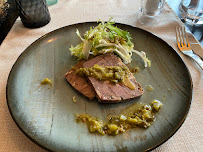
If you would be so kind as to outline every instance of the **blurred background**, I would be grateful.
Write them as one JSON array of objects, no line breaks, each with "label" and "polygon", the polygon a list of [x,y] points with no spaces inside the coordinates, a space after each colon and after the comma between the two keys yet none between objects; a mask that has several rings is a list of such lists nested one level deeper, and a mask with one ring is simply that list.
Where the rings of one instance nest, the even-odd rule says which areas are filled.
[{"label": "blurred background", "polygon": [[[18,16],[19,16],[17,7],[16,6],[15,0],[0,0],[0,46],[1,44],[10,30]],[[194,26],[187,24],[181,16],[179,10],[179,6],[181,2],[181,0],[166,0],[166,1],[173,10],[178,16],[188,29],[192,32],[195,37],[201,44],[202,47],[203,45],[203,25],[199,26]],[[57,2],[57,0],[47,0],[47,4],[50,5],[56,4]]]}]

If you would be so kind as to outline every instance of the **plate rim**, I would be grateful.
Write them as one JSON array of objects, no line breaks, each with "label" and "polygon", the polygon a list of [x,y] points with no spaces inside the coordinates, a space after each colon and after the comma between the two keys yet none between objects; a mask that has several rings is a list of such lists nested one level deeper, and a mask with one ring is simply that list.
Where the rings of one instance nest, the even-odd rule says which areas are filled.
[{"label": "plate rim", "polygon": [[[15,118],[15,117],[13,114],[9,104],[8,94],[9,82],[11,78],[11,74],[20,57],[25,53],[28,51],[31,46],[39,41],[44,38],[50,35],[55,32],[72,26],[84,24],[95,24],[99,22],[95,21],[91,21],[89,22],[81,22],[67,25],[56,29],[49,32],[38,38],[34,41],[19,54],[21,55],[19,55],[14,63],[11,68],[7,79],[6,88],[6,97],[7,105],[10,114],[15,123],[21,131],[25,135],[33,142],[40,147],[44,149],[49,151],[53,151],[53,150],[45,146],[33,138],[27,133],[26,133]],[[191,74],[182,56],[167,42],[153,33],[141,28],[142,27],[137,27],[129,24],[117,22],[115,22],[115,25],[130,26],[128,27],[135,28],[142,31],[152,35],[156,37],[156,38],[160,40],[173,50],[176,55],[180,58],[184,65],[187,70],[188,76],[189,76],[191,89],[190,91],[191,93],[189,97],[189,105],[187,108],[186,113],[183,118],[182,121],[179,122],[179,124],[173,133],[164,140],[159,143],[154,145],[144,151],[151,151],[155,149],[166,142],[168,140],[178,131],[185,121],[189,113],[191,106],[193,98],[193,83],[192,79]]]}]

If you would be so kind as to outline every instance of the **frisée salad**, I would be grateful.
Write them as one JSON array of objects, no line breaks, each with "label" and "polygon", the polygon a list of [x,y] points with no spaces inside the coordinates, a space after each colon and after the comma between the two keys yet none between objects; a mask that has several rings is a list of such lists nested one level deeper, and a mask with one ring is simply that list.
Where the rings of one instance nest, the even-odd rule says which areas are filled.
[{"label": "fris\u00e9e salad", "polygon": [[95,27],[90,27],[90,30],[86,31],[83,37],[81,35],[78,29],[77,28],[76,33],[82,41],[81,43],[75,46],[75,47],[71,45],[71,48],[68,49],[71,51],[71,55],[76,56],[79,60],[82,59],[88,59],[89,55],[98,56],[96,55],[104,54],[112,52],[117,55],[122,59],[124,64],[129,64],[132,60],[132,54],[135,53],[141,57],[143,59],[145,67],[149,66],[150,68],[151,64],[151,61],[146,57],[146,53],[142,51],[138,51],[134,49],[134,45],[131,40],[132,40],[131,34],[127,31],[122,30],[116,26],[115,27],[115,22],[111,22],[112,17],[108,22],[100,21],[100,20],[97,22],[101,22]]}]

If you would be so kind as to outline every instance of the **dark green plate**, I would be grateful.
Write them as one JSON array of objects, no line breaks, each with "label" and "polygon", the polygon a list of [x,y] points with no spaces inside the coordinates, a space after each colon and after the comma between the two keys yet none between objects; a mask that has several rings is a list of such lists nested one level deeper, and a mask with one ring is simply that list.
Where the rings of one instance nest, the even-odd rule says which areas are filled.
[{"label": "dark green plate", "polygon": [[[185,119],[190,107],[192,96],[192,84],[190,75],[186,66],[180,56],[164,41],[150,33],[138,28],[127,25],[117,24],[121,29],[129,31],[132,35],[135,49],[145,51],[147,55],[152,62],[151,68],[144,68],[142,61],[134,54],[132,66],[137,66],[142,70],[134,76],[141,84],[145,90],[148,85],[152,85],[155,89],[154,91],[145,91],[142,97],[122,103],[116,104],[100,104],[97,100],[89,101],[70,86],[64,78],[65,73],[77,62],[70,54],[69,49],[71,45],[75,45],[81,42],[75,32],[77,28],[82,34],[92,26],[96,26],[96,23],[81,23],[64,27],[47,34],[37,40],[24,51],[17,60],[10,73],[7,85],[7,99],[9,109],[14,120],[18,126],[30,139],[44,148],[53,151],[133,151],[141,151],[150,150],[155,148],[163,143],[168,139],[178,130]],[[102,136],[98,134],[90,134],[85,124],[81,123],[76,123],[75,118],[75,113],[86,113],[97,117],[101,119],[105,119],[107,115],[118,115],[121,111],[125,111],[127,107],[131,106],[136,103],[149,103],[154,99],[162,101],[164,105],[156,115],[156,120],[150,128],[146,129],[135,128],[125,133],[115,136]],[[39,83],[46,77],[53,80],[53,86],[43,85]],[[76,103],[71,99],[76,96]]]}]

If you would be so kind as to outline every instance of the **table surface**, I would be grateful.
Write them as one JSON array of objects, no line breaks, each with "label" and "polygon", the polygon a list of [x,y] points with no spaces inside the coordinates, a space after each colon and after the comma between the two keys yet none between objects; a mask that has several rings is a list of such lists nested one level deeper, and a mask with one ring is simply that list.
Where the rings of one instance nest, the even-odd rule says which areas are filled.
[{"label": "table surface", "polygon": [[[16,60],[23,51],[33,42],[40,37],[49,32],[64,26],[80,22],[95,21],[99,18],[106,20],[108,20],[110,13],[114,17],[117,22],[119,22],[135,26],[140,27],[156,35],[168,43],[180,56],[185,63],[190,72],[193,84],[193,102],[191,106],[190,111],[184,123],[172,138],[154,150],[156,152],[162,151],[166,152],[169,151],[173,152],[180,151],[202,151],[203,147],[202,141],[203,135],[203,110],[203,104],[202,100],[203,96],[203,72],[195,62],[181,53],[177,47],[175,35],[175,27],[183,24],[169,6],[165,5],[164,10],[161,16],[157,17],[158,24],[149,23],[148,25],[140,25],[138,21],[137,23],[138,17],[135,10],[139,11],[139,1],[129,0],[128,1],[124,0],[94,0],[96,1],[88,0],[84,1],[78,0],[60,0],[57,4],[49,7],[52,19],[52,20],[49,24],[42,28],[32,29],[24,28],[19,18],[16,20],[18,16],[17,10],[15,6],[10,6],[15,10],[9,12],[5,22],[0,25],[0,33],[4,40],[0,47],[0,67],[1,71],[0,78],[0,121],[1,119],[0,128],[1,128],[0,135],[0,152],[9,151],[16,151],[25,152],[32,151],[40,152],[38,151],[46,152],[40,147],[39,147],[19,130],[12,119],[7,106],[6,95],[6,85],[8,76],[11,69]],[[202,55],[203,57],[203,51],[200,45],[190,32],[188,36],[194,51]],[[169,4],[176,13],[177,11],[180,0],[168,0]],[[7,31],[8,35],[4,38],[2,31]],[[99,140],[95,140],[95,146],[98,146]],[[14,3],[14,0],[8,0],[9,4]],[[202,36],[200,36],[198,41],[202,42]],[[201,28],[199,34],[202,35]],[[62,18],[64,22],[61,22]],[[13,28],[12,28],[13,22],[14,24]]]}]

